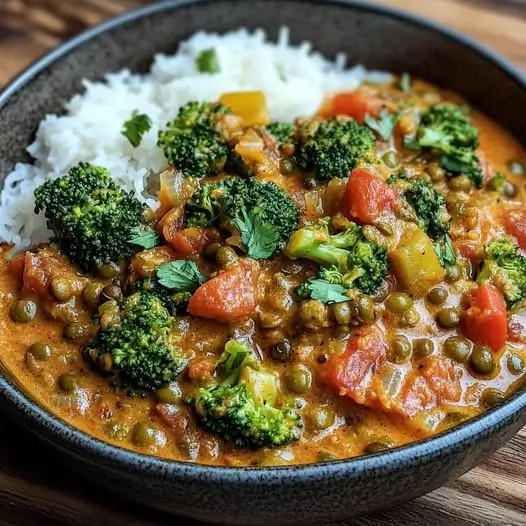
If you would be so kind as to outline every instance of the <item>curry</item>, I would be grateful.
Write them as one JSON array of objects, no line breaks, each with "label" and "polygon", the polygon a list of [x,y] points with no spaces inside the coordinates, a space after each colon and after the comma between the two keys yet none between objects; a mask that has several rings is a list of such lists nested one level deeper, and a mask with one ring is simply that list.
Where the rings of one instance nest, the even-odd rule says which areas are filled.
[{"label": "curry", "polygon": [[[110,444],[167,459],[230,466],[256,466],[312,463],[372,454],[440,433],[498,404],[523,385],[526,374],[526,322],[522,308],[526,292],[526,214],[524,202],[526,154],[508,133],[453,94],[404,77],[385,85],[364,85],[358,91],[330,96],[317,116],[292,123],[269,123],[262,92],[226,93],[217,104],[189,103],[158,137],[169,166],[159,177],[158,208],[151,210],[113,184],[106,170],[83,162],[57,181],[48,181],[36,191],[37,212],[43,212],[54,235],[53,241],[16,255],[4,244],[0,277],[1,362],[23,390],[45,408],[77,428]],[[133,146],[139,144],[149,117],[134,114],[123,128]]]}]

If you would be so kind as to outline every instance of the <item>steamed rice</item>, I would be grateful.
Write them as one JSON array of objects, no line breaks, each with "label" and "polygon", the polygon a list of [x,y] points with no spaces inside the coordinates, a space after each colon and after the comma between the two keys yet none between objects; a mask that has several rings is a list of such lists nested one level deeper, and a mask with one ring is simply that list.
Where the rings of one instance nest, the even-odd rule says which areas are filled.
[{"label": "steamed rice", "polygon": [[[299,116],[313,114],[319,107],[327,93],[344,90],[354,90],[365,80],[383,82],[390,77],[383,73],[368,72],[359,65],[345,70],[346,57],[340,53],[332,63],[313,50],[310,43],[293,46],[289,44],[288,28],[282,28],[277,43],[268,42],[262,29],[251,33],[244,29],[221,35],[200,32],[181,44],[176,55],[155,55],[150,74],[137,75],[125,70],[107,75],[105,82],[84,82],[85,92],[75,96],[65,105],[65,115],[49,115],[41,122],[34,142],[27,149],[36,162],[32,165],[19,163],[7,177],[0,198],[0,240],[14,244],[18,250],[49,239],[43,216],[34,216],[33,190],[47,179],[58,177],[79,161],[87,161],[110,170],[116,182],[129,190],[135,190],[139,197],[153,207],[156,203],[148,193],[148,177],[166,167],[165,158],[156,145],[159,128],[174,117],[179,107],[192,100],[217,100],[223,91],[262,90],[266,95],[269,114],[272,120],[290,121]],[[144,136],[139,148],[133,148],[121,134],[123,124],[135,109],[150,116],[153,126]],[[213,75],[199,73],[196,68],[196,59],[200,52],[214,47],[221,71]]]}]

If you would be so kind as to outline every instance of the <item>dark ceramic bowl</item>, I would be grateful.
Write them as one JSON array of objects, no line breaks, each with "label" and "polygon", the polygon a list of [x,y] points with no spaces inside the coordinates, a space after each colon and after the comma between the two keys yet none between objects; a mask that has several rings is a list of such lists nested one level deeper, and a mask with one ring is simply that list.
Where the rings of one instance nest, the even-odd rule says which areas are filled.
[{"label": "dark ceramic bowl", "polygon": [[[0,180],[4,179],[17,161],[28,160],[25,151],[43,115],[62,111],[62,104],[81,88],[82,78],[101,79],[105,73],[126,67],[145,72],[155,52],[173,52],[180,41],[200,29],[222,32],[242,26],[264,28],[274,37],[280,25],[289,25],[294,41],[309,40],[328,57],[345,50],[351,63],[361,63],[370,68],[409,73],[457,91],[508,129],[526,145],[526,82],[524,76],[501,58],[461,36],[422,19],[368,3],[356,1],[196,1],[174,0],[159,3],[110,21],[78,37],[40,60],[10,85],[0,97]],[[203,520],[242,524],[323,522],[351,517],[409,500],[432,490],[466,472],[510,439],[526,421],[526,392],[519,393],[500,406],[439,436],[388,452],[350,460],[308,466],[234,469],[165,461],[113,447],[77,431],[40,408],[25,395],[7,374],[0,378],[0,404],[5,413],[34,432],[71,461],[67,464],[97,485],[153,507]]]}]

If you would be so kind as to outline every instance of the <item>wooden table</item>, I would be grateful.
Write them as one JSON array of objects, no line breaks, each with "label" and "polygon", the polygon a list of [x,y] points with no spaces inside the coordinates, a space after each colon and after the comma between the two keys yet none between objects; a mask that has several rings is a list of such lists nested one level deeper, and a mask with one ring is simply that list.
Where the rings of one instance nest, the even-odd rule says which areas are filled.
[{"label": "wooden table", "polygon": [[[48,456],[32,438],[2,422],[0,426],[0,526],[106,526],[136,526],[140,525],[163,526],[182,523],[101,494],[79,481],[71,480],[66,467],[51,465]],[[372,516],[353,521],[352,526],[461,526],[476,525],[499,526],[526,526],[526,427],[508,444],[487,461],[455,482],[413,502]],[[0,0],[0,87],[21,69],[46,51],[82,30],[104,19],[140,4],[141,0]],[[461,30],[493,47],[526,70],[526,0],[382,0],[383,2],[423,14]]]}]

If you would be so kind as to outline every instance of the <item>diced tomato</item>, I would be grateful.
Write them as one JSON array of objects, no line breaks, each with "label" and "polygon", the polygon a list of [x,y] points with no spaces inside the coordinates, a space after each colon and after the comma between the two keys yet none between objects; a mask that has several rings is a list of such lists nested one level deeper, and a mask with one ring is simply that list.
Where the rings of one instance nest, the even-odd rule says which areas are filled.
[{"label": "diced tomato", "polygon": [[45,294],[48,290],[50,281],[50,275],[46,263],[46,259],[44,255],[38,253],[26,252],[23,275],[23,284],[24,288],[33,292],[39,295]]},{"label": "diced tomato", "polygon": [[336,94],[333,98],[328,110],[328,115],[347,115],[354,118],[363,125],[366,114],[377,118],[381,110],[384,105],[383,101],[367,90],[362,88],[352,92],[344,92]]},{"label": "diced tomato", "polygon": [[177,256],[170,246],[159,246],[149,249],[140,252],[133,257],[130,264],[131,270],[141,278],[153,277],[155,275],[157,266],[161,264],[170,262],[176,260]]},{"label": "diced tomato", "polygon": [[437,400],[436,394],[432,390],[423,376],[411,373],[405,383],[399,398],[395,403],[393,407],[396,411],[405,416],[409,417],[413,417],[422,411],[428,410],[436,406]]},{"label": "diced tomato", "polygon": [[345,206],[346,216],[350,219],[354,220],[367,224],[371,223],[381,216],[390,213],[395,213],[399,210],[400,204],[400,200],[396,191],[378,177],[365,169],[359,168],[353,170],[350,175],[345,194]]},{"label": "diced tomato", "polygon": [[23,278],[24,269],[26,257],[26,252],[20,253],[15,256],[8,262],[7,267],[7,271],[12,277],[21,281]]},{"label": "diced tomato", "polygon": [[486,283],[465,295],[465,301],[467,305],[467,309],[462,320],[462,324],[467,337],[478,344],[487,346],[493,350],[498,351],[503,348],[506,343],[507,337],[507,322],[506,305],[503,297],[497,288],[490,283]]},{"label": "diced tomato", "polygon": [[348,395],[358,403],[365,404],[372,401],[368,395],[368,388],[376,371],[384,364],[387,358],[388,347],[382,332],[377,326],[372,326],[363,329],[349,339],[346,351],[338,356],[331,357],[325,368],[325,380],[339,390],[340,395]]},{"label": "diced tomato", "polygon": [[437,396],[440,401],[458,402],[462,394],[462,389],[460,381],[461,374],[461,370],[457,368],[450,360],[434,356],[430,356],[427,360],[424,361],[421,373],[423,378],[425,378],[430,388]]},{"label": "diced tomato", "polygon": [[505,224],[507,229],[510,234],[516,238],[519,245],[522,249],[526,249],[526,210],[516,210],[508,212],[505,218]]},{"label": "diced tomato", "polygon": [[215,367],[215,363],[209,359],[202,359],[191,362],[188,366],[187,373],[189,378],[198,380],[202,381],[207,379],[211,377],[214,371]]},{"label": "diced tomato", "polygon": [[200,228],[192,227],[173,232],[165,227],[163,229],[163,234],[166,240],[173,248],[182,259],[197,259],[209,241],[206,230]]},{"label": "diced tomato", "polygon": [[471,263],[472,267],[477,267],[479,262],[483,259],[484,253],[484,245],[479,242],[467,240],[461,240],[453,242],[454,247],[459,253],[462,257],[466,259]]},{"label": "diced tomato", "polygon": [[246,317],[252,314],[257,304],[257,294],[256,283],[257,275],[253,264],[246,260],[240,260],[222,272],[199,287],[193,295],[188,305],[188,312],[193,315],[220,321],[235,321]]}]

